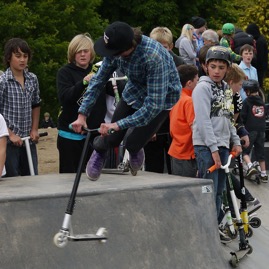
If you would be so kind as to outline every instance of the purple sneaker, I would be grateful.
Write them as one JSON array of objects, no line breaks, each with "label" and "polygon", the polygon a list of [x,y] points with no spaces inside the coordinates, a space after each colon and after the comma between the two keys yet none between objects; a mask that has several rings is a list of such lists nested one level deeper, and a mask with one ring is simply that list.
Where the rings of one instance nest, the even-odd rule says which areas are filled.
[{"label": "purple sneaker", "polygon": [[141,169],[143,166],[145,158],[144,150],[143,148],[136,153],[129,153],[129,162],[131,167],[133,171],[137,171]]},{"label": "purple sneaker", "polygon": [[98,153],[98,152],[94,150],[87,164],[86,169],[86,174],[89,179],[93,181],[97,180],[100,176],[102,168],[103,168],[106,157],[106,153]]}]

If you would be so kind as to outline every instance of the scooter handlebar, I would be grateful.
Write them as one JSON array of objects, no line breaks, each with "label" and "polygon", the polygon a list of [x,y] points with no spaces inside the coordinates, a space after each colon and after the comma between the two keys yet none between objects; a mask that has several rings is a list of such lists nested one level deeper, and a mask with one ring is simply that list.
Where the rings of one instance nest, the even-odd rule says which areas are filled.
[{"label": "scooter handlebar", "polygon": [[[82,130],[88,132],[100,132],[100,128],[90,129],[86,127],[82,126]],[[108,134],[112,134],[116,131],[113,129],[109,129],[108,132]],[[73,130],[72,125],[73,124],[69,124],[69,129],[72,130]]]},{"label": "scooter handlebar", "polygon": [[[48,132],[41,132],[43,133],[39,133],[39,137],[41,137],[48,136]],[[24,141],[31,138],[29,137],[31,136],[29,136],[21,138],[22,141]]]},{"label": "scooter handlebar", "polygon": [[[232,151],[231,153],[230,151],[230,155],[229,155],[227,163],[225,165],[221,165],[221,168],[224,169],[227,167],[225,166],[229,166],[231,162],[231,158],[232,159],[236,157],[236,153]],[[216,170],[216,166],[215,164],[213,165],[207,169],[207,172],[208,174],[214,172]]]}]

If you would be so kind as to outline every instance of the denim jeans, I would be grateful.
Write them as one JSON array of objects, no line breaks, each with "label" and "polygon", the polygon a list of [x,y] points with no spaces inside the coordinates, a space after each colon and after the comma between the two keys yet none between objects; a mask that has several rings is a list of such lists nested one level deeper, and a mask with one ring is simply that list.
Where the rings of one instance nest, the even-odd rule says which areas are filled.
[{"label": "denim jeans", "polygon": [[[22,176],[30,175],[30,171],[28,161],[27,154],[25,146],[19,147],[14,145],[10,142],[8,142],[7,147],[6,161],[5,164],[6,169],[6,173],[5,177],[9,177]],[[38,162],[36,144],[30,142],[30,147],[32,156],[33,164],[35,175],[39,174],[38,173]]]},{"label": "denim jeans", "polygon": [[[226,188],[226,178],[225,171],[222,169],[215,170],[214,172],[207,174],[207,169],[211,167],[214,163],[212,156],[212,154],[209,148],[205,146],[194,146],[194,147],[196,158],[198,169],[198,177],[203,178],[212,179],[213,181],[214,190],[217,213],[218,221],[220,221],[219,217],[222,201],[222,196],[223,192]],[[222,147],[219,148],[219,153],[222,165],[225,165],[227,162],[229,154],[229,149]]]}]

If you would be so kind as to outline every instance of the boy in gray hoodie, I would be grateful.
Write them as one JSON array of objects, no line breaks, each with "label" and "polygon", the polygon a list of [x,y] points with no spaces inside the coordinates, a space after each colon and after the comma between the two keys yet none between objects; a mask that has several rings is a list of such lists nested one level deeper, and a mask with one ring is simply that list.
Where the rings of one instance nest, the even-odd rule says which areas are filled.
[{"label": "boy in gray hoodie", "polygon": [[[232,142],[232,151],[239,155],[242,151],[240,143],[240,139],[237,134],[233,121],[233,92],[223,80],[228,69],[231,63],[231,57],[227,48],[220,46],[214,46],[208,49],[206,57],[206,65],[207,75],[200,77],[199,81],[193,92],[193,102],[195,114],[195,119],[193,125],[193,142],[198,168],[198,176],[202,178],[208,178],[213,180],[215,197],[216,197],[216,205],[218,220],[220,222],[220,210],[222,202],[222,194],[226,186],[226,179],[224,170],[219,168],[227,163],[230,149],[230,142]],[[208,168],[215,164],[217,169],[209,174],[206,173]],[[227,243],[228,239],[221,233],[221,241]]]}]

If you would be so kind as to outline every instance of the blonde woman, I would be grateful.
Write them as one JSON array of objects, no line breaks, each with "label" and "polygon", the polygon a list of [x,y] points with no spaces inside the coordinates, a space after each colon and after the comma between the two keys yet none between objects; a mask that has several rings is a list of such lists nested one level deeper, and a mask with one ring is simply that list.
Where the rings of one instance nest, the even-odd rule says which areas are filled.
[{"label": "blonde woman", "polygon": [[175,47],[179,49],[179,53],[180,55],[184,60],[186,64],[192,65],[196,65],[196,60],[197,50],[195,36],[193,35],[194,31],[194,27],[190,24],[185,24],[182,29],[181,35],[177,40],[175,44]]}]

